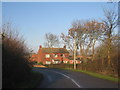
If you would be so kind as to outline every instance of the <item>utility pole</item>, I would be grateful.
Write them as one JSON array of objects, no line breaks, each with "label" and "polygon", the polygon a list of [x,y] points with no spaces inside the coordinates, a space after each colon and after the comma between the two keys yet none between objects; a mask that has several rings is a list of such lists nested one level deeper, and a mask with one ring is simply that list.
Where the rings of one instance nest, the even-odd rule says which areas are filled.
[{"label": "utility pole", "polygon": [[74,70],[76,70],[76,33],[75,31],[74,40]]}]

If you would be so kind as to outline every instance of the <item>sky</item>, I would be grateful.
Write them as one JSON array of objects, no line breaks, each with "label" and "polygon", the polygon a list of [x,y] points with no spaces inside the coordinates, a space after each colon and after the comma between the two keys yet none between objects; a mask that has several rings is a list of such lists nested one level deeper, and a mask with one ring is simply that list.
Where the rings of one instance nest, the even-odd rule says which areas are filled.
[{"label": "sky", "polygon": [[68,29],[70,28],[73,21],[76,20],[86,20],[95,19],[99,20],[103,18],[104,18],[103,9],[104,8],[108,8],[113,6],[113,4],[105,2],[3,2],[2,5],[2,23],[6,23],[5,22],[11,21],[15,27],[17,27],[18,30],[21,35],[23,35],[28,47],[32,49],[35,52],[37,52],[40,45],[42,45],[43,47],[45,40],[45,33],[49,33],[50,32],[59,36],[60,36],[61,33],[63,33],[67,34]]}]

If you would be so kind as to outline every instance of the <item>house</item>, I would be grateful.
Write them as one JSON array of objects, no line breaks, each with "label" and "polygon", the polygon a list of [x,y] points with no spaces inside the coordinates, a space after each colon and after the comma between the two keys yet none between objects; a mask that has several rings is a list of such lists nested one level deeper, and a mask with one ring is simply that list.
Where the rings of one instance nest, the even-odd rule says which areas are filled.
[{"label": "house", "polygon": [[[68,56],[70,57],[66,57],[69,59],[69,63],[72,64],[74,64],[74,58],[72,56]],[[79,59],[81,58],[76,58],[75,62],[77,63],[75,64],[79,64],[83,62]]]},{"label": "house", "polygon": [[36,60],[38,62],[42,62],[44,64],[58,64],[63,62],[64,63],[68,63],[69,61],[69,59],[67,57],[69,56],[69,52],[67,50],[65,45],[63,48],[44,48],[40,45],[39,49],[37,54],[33,54],[31,57],[33,60],[34,62]]},{"label": "house", "polygon": [[37,61],[37,54],[33,53],[35,54],[32,54],[30,59],[33,61]]},{"label": "house", "polygon": [[90,56],[82,56],[78,55],[77,58],[84,59],[92,59],[92,57]]}]

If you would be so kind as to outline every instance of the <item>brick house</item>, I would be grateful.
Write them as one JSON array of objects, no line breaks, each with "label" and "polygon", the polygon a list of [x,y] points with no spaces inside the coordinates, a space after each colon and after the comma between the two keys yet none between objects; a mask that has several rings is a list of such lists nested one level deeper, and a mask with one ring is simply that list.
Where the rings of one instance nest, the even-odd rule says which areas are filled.
[{"label": "brick house", "polygon": [[37,54],[33,53],[35,54],[32,54],[30,60],[35,61],[37,61]]},{"label": "brick house", "polygon": [[[74,58],[72,56],[68,56],[70,57],[66,57],[69,59],[69,63],[72,64],[74,64]],[[75,62],[77,63],[75,64],[80,64],[81,62],[80,58],[76,58]]]},{"label": "brick house", "polygon": [[68,63],[69,61],[70,60],[66,57],[69,57],[69,53],[66,48],[65,46],[62,48],[42,48],[41,44],[40,46],[37,54],[33,54],[31,57],[33,61],[42,62],[44,64],[55,64],[64,63]]}]

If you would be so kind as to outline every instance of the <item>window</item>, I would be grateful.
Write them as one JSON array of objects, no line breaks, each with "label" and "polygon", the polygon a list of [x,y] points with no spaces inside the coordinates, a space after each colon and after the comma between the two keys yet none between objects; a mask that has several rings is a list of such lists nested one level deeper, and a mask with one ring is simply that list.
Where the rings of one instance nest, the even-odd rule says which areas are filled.
[{"label": "window", "polygon": [[65,57],[65,55],[63,54],[61,54],[61,57]]},{"label": "window", "polygon": [[60,63],[59,62],[59,61],[55,61],[54,64]]},{"label": "window", "polygon": [[54,57],[58,57],[58,55],[56,54],[54,54]]},{"label": "window", "polygon": [[69,61],[64,61],[62,62],[67,63]]},{"label": "window", "polygon": [[50,61],[46,61],[46,64],[51,64],[51,62]]},{"label": "window", "polygon": [[54,59],[52,59],[52,63],[54,63]]},{"label": "window", "polygon": [[64,53],[63,56],[64,57],[65,57]]},{"label": "window", "polygon": [[45,57],[47,58],[50,58],[50,55],[48,54],[47,53]]}]

